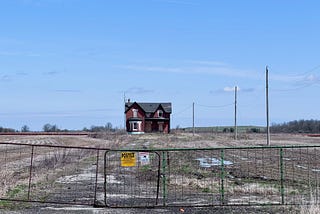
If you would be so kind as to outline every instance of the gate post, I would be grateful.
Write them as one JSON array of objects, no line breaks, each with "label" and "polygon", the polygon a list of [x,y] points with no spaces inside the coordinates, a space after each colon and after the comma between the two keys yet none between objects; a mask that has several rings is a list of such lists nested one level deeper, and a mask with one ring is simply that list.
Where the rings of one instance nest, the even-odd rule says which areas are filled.
[{"label": "gate post", "polygon": [[95,183],[94,198],[94,205],[96,205],[97,199],[97,191],[98,181],[99,165],[99,155],[100,151],[98,148],[96,156],[97,161],[96,159],[96,168]]},{"label": "gate post", "polygon": [[32,144],[31,151],[31,158],[30,163],[29,176],[28,191],[27,200],[30,201],[31,184],[32,180],[32,173],[34,153],[34,147]]},{"label": "gate post", "polygon": [[104,157],[104,170],[103,168],[104,174],[104,189],[103,187],[104,191],[104,203],[106,204],[103,204],[107,207],[108,207],[107,202],[107,154],[109,151],[108,149],[106,152],[105,150]]},{"label": "gate post", "polygon": [[162,154],[162,172],[163,188],[163,206],[166,206],[166,198],[167,196],[166,193],[167,195],[166,190],[167,192],[166,188],[166,184],[167,186],[166,181],[166,158],[165,151],[163,151]]},{"label": "gate post", "polygon": [[281,190],[280,190],[281,192],[281,203],[283,206],[285,202],[284,197],[285,197],[284,194],[284,170],[283,155],[283,148],[280,148],[280,152],[279,150],[280,154],[280,182],[281,188],[280,186]]},{"label": "gate post", "polygon": [[221,204],[224,205],[225,205],[225,190],[224,185],[225,175],[224,160],[224,149],[221,149],[221,172],[220,176],[221,182],[221,187],[220,191],[221,197]]}]

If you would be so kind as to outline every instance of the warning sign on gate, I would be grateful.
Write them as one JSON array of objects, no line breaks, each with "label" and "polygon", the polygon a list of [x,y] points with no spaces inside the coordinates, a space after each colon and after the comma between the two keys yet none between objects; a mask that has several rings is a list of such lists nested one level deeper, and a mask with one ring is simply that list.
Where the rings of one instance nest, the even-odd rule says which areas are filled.
[{"label": "warning sign on gate", "polygon": [[142,166],[145,165],[149,165],[150,161],[149,156],[149,152],[139,152],[139,159],[140,163]]},{"label": "warning sign on gate", "polygon": [[122,152],[121,155],[121,166],[124,167],[132,167],[136,166],[136,156],[135,152]]}]

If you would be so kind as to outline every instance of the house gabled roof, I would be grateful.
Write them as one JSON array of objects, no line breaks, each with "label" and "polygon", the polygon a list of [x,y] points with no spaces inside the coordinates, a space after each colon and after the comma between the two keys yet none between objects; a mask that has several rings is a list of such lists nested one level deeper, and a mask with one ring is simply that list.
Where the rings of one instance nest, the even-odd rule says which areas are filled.
[{"label": "house gabled roof", "polygon": [[125,105],[125,112],[127,112],[135,103],[140,106],[143,111],[147,113],[153,113],[161,106],[163,110],[167,113],[172,113],[172,107],[171,103],[142,103],[138,102],[128,103],[128,101]]}]

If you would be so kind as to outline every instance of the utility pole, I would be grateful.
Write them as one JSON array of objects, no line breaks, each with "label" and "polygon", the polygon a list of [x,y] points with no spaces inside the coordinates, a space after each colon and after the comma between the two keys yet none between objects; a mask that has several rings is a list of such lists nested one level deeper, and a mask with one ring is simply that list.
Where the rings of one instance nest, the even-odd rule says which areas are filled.
[{"label": "utility pole", "polygon": [[126,112],[125,114],[126,108],[126,96],[124,91],[124,98],[123,96],[124,102],[124,131],[126,131]]},{"label": "utility pole", "polygon": [[193,137],[195,134],[195,116],[194,111],[195,113],[194,109],[195,111],[194,107],[195,109],[195,104],[193,101]]},{"label": "utility pole", "polygon": [[267,125],[267,145],[270,146],[270,134],[269,119],[269,93],[268,89],[269,91],[268,76],[268,66],[266,66],[266,109]]},{"label": "utility pole", "polygon": [[234,101],[235,105],[235,109],[234,111],[235,117],[234,126],[235,136],[235,140],[237,140],[237,131],[238,133],[237,126],[237,86],[235,86],[235,103]]}]

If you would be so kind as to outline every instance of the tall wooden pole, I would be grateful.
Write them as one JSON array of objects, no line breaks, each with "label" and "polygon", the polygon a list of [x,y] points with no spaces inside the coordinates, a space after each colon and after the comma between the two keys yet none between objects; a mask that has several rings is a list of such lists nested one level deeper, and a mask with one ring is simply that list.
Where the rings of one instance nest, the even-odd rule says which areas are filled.
[{"label": "tall wooden pole", "polygon": [[235,108],[234,112],[235,116],[234,126],[235,136],[235,140],[237,140],[237,131],[238,133],[237,126],[237,86],[235,86]]},{"label": "tall wooden pole", "polygon": [[269,93],[268,89],[269,91],[268,76],[268,66],[266,66],[266,109],[267,125],[267,145],[270,146],[270,134],[269,119]]},{"label": "tall wooden pole", "polygon": [[194,110],[195,106],[194,101],[193,103],[193,137],[195,134],[195,114],[194,116],[195,108]]},{"label": "tall wooden pole", "polygon": [[124,97],[123,95],[124,103],[124,131],[126,131],[126,112],[125,114],[126,108],[126,96],[124,91]]}]

